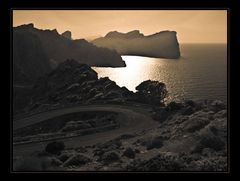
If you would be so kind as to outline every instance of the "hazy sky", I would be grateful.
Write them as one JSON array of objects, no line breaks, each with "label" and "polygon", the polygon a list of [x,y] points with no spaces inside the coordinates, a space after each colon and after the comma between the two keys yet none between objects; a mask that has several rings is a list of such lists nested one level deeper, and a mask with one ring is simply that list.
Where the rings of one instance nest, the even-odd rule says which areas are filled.
[{"label": "hazy sky", "polygon": [[177,36],[180,43],[227,43],[227,10],[133,10],[58,10],[13,10],[13,26],[17,26],[22,24],[33,23],[35,27],[42,29],[57,29],[59,33],[70,30],[74,39],[83,38],[87,38],[97,36],[103,36],[110,31],[116,30],[122,32],[126,32],[137,29],[146,35],[165,30],[172,30],[177,31]]}]

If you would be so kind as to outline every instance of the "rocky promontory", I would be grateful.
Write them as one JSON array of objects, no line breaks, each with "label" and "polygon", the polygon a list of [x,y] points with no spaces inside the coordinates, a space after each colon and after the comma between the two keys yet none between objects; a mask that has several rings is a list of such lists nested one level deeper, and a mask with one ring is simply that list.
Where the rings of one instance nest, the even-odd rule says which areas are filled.
[{"label": "rocky promontory", "polygon": [[[49,109],[53,107],[65,105],[65,106],[69,105],[101,103],[101,104],[108,103],[115,103],[120,104],[131,101],[135,101],[141,103],[147,103],[154,102],[156,105],[161,103],[160,101],[165,97],[167,92],[166,89],[165,84],[154,81],[149,80],[144,82],[137,87],[137,92],[135,93],[129,90],[125,87],[121,87],[107,77],[102,78],[98,78],[98,74],[89,66],[85,64],[81,64],[76,61],[72,59],[69,59],[64,62],[60,63],[56,68],[49,73],[45,75],[40,77],[34,84],[31,89],[29,95],[26,99],[27,100],[31,97],[31,102],[24,108],[25,112],[28,112],[40,110]],[[21,110],[16,110],[16,112],[21,112]]]},{"label": "rocky promontory", "polygon": [[124,55],[149,56],[148,57],[176,59],[180,57],[180,50],[179,45],[176,34],[178,34],[174,31],[162,31],[151,35],[145,36],[137,30],[136,30],[126,33],[122,33],[115,31],[110,32],[104,37],[98,38],[92,41],[92,43],[99,47],[103,47],[116,50],[119,54]]},{"label": "rocky promontory", "polygon": [[29,24],[27,25],[22,25],[17,27],[13,27],[13,63],[15,67],[18,67],[17,71],[18,70],[26,75],[30,79],[35,79],[41,75],[49,72],[59,64],[67,59],[74,59],[80,63],[86,64],[90,66],[109,67],[121,67],[126,66],[120,55],[114,50],[110,50],[105,48],[99,48],[83,39],[79,39],[73,40],[71,36],[71,32],[67,31],[62,34],[59,34],[56,29],[52,30],[43,30],[35,28],[33,24]]}]

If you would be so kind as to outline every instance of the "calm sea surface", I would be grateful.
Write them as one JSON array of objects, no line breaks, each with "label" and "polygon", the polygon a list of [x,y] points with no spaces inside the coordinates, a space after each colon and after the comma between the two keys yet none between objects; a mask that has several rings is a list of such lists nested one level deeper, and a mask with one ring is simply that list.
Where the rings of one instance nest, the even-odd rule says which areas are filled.
[{"label": "calm sea surface", "polygon": [[227,102],[227,44],[183,44],[181,47],[181,58],[177,60],[144,57],[138,56],[122,56],[123,60],[125,60],[127,67],[123,68],[98,68],[94,67],[94,70],[98,72],[99,77],[108,77],[116,82],[118,85],[127,87],[130,90],[135,91],[135,87],[143,81],[148,79],[153,80],[157,80],[165,83],[169,92],[169,96],[168,100],[176,100],[191,99],[196,100],[210,99],[212,100],[217,99]]}]

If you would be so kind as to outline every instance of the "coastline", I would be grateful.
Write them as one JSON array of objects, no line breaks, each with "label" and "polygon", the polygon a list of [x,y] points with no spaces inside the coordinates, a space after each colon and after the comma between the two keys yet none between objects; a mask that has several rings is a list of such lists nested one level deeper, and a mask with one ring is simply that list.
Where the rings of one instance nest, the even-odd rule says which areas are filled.
[{"label": "coastline", "polygon": [[[126,88],[119,86],[108,78],[98,78],[97,73],[88,66],[77,63],[73,60],[68,60],[51,73],[40,79],[33,88],[34,92],[32,102],[25,110],[28,114],[34,111],[45,111],[40,113],[17,120],[14,124],[14,138],[15,142],[14,147],[14,170],[19,171],[28,170],[39,171],[43,170],[78,171],[200,171],[227,171],[227,106],[220,101],[204,101],[200,102],[190,101],[165,103],[164,99],[166,95],[164,83],[156,81],[144,81],[138,87],[136,93],[130,91]],[[66,146],[57,153],[46,151],[47,145],[53,142],[61,143]],[[65,108],[61,107],[69,105],[73,107]],[[111,127],[112,123],[119,126]],[[63,137],[58,137],[60,132]],[[98,107],[93,105],[99,103]]]}]

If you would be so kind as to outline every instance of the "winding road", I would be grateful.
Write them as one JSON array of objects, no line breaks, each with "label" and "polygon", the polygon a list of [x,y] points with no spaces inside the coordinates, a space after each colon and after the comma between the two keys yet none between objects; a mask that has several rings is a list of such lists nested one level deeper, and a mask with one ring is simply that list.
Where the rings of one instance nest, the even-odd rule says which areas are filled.
[{"label": "winding road", "polygon": [[[87,146],[92,145],[110,140],[115,138],[123,134],[130,133],[139,132],[156,127],[159,124],[151,118],[150,114],[151,108],[144,106],[111,105],[110,105],[86,105],[70,108],[66,108],[55,110],[50,111],[38,114],[19,120],[13,122],[13,131],[30,125],[35,124],[48,119],[67,114],[72,113],[80,112],[105,111],[118,113],[118,122],[120,123],[120,127],[117,129],[86,135],[60,139],[65,142],[66,148],[71,148],[83,146]],[[43,150],[49,141],[43,141],[45,142],[23,144],[17,145],[13,145],[13,157],[18,156],[28,155],[33,152]]]}]

